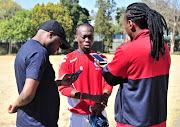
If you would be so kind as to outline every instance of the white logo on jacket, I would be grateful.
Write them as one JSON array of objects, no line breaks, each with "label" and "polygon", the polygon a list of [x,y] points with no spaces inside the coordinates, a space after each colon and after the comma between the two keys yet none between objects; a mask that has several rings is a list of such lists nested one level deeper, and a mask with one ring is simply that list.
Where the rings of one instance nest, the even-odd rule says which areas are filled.
[{"label": "white logo on jacket", "polygon": [[71,60],[70,59],[70,63],[71,63],[77,60],[77,56],[75,59]]}]

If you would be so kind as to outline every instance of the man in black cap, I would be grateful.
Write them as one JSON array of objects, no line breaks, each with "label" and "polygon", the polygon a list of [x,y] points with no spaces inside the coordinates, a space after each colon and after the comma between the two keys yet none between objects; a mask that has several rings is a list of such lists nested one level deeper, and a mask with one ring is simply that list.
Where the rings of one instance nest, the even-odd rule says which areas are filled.
[{"label": "man in black cap", "polygon": [[66,41],[66,37],[65,32],[61,24],[54,20],[50,20],[43,23],[40,27],[37,33],[33,38],[29,40],[21,47],[16,56],[15,63],[15,73],[16,79],[19,95],[17,99],[14,103],[9,105],[8,112],[13,113],[17,112],[17,117],[16,126],[19,127],[30,127],[28,126],[35,127],[58,127],[57,123],[59,116],[59,108],[60,102],[58,90],[58,86],[62,85],[67,86],[71,85],[78,77],[71,79],[69,75],[65,75],[65,79],[55,81],[55,73],[53,69],[52,65],[49,60],[49,55],[54,54],[59,48],[66,49],[70,47],[70,44]]}]

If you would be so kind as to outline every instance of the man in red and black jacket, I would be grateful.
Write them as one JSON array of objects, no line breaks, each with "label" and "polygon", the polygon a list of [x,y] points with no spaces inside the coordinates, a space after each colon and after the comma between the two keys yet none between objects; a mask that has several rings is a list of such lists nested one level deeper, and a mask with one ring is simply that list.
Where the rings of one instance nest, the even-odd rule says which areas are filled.
[{"label": "man in red and black jacket", "polygon": [[120,86],[116,96],[115,105],[115,119],[117,123],[117,127],[166,127],[167,111],[167,96],[169,73],[171,59],[167,45],[163,42],[163,26],[167,27],[164,18],[156,11],[151,9],[143,3],[133,3],[127,7],[123,22],[124,27],[127,33],[131,39],[131,41],[124,44],[118,48],[112,61],[105,66],[103,70],[103,75],[105,79],[109,84],[113,86],[119,84]]}]

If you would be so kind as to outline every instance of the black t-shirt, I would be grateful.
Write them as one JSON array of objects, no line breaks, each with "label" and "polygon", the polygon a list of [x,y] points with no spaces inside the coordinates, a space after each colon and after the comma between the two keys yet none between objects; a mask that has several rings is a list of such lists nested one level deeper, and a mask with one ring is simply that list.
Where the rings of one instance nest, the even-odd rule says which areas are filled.
[{"label": "black t-shirt", "polygon": [[31,126],[40,127],[44,126],[49,127],[56,127],[59,116],[59,108],[60,100],[57,86],[54,81],[55,79],[55,73],[53,69],[52,65],[49,60],[49,55],[46,49],[37,41],[31,39],[31,40],[28,41],[22,46],[17,54],[15,61],[15,73],[18,89],[19,94],[20,94],[24,86],[26,78],[36,79],[40,82],[38,87],[34,98],[30,103],[25,106],[20,107],[17,112],[17,118],[16,125],[20,127],[23,126],[21,127],[27,126],[25,127]]}]

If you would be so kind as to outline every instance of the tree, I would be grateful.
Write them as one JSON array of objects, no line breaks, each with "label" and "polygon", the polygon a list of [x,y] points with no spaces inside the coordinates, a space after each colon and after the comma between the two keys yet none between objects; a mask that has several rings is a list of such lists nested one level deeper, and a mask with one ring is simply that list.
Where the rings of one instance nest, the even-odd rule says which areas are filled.
[{"label": "tree", "polygon": [[120,7],[122,8],[117,8],[116,19],[116,20],[118,24],[118,25],[115,26],[115,32],[122,34],[125,34],[125,31],[123,27],[123,19],[125,12],[125,7]]},{"label": "tree", "polygon": [[105,52],[109,52],[109,49],[112,45],[112,39],[114,31],[112,22],[112,18],[111,14],[112,14],[116,5],[117,4],[113,1],[115,0],[97,0],[96,2],[96,6],[98,9],[98,11],[95,18],[95,25],[94,23],[95,33],[97,33],[103,40],[104,46],[105,46],[104,50]]},{"label": "tree", "polygon": [[63,6],[67,7],[68,10],[70,10],[70,15],[72,18],[73,22],[72,31],[70,33],[70,37],[71,35],[70,41],[73,41],[74,39],[75,32],[74,30],[77,25],[84,23],[89,23],[90,19],[89,18],[89,12],[86,8],[82,8],[79,4],[79,0],[60,0],[60,1],[63,5]]},{"label": "tree", "polygon": [[21,6],[19,5],[15,2],[11,0],[0,0],[0,18],[1,20],[8,19],[8,20],[12,18],[11,17],[15,14],[16,11],[22,10]]},{"label": "tree", "polygon": [[28,37],[32,37],[32,27],[33,29],[31,17],[31,12],[27,10],[20,10],[22,11],[17,11],[12,17],[10,20],[5,19],[0,22],[0,39],[2,40],[6,40],[10,39],[14,41],[21,41],[25,42],[28,38]]},{"label": "tree", "polygon": [[73,22],[73,28],[74,28],[79,24],[84,23],[88,23],[90,21],[89,18],[89,12],[86,8],[82,8],[79,4],[79,0],[60,0],[63,5],[68,8],[69,11],[70,9],[70,14],[72,18]]},{"label": "tree", "polygon": [[32,30],[33,26],[31,18],[31,12],[27,10],[20,10],[15,13],[10,20],[6,19],[2,20],[0,23],[0,39],[5,41],[8,42],[9,42],[9,54],[11,54],[11,45],[12,41],[15,42],[19,41],[24,42],[30,37],[32,37]]},{"label": "tree", "polygon": [[9,39],[11,39],[12,35],[12,31],[11,26],[12,25],[9,20],[5,19],[3,20],[1,20],[0,23],[0,40],[4,40],[5,41]]},{"label": "tree", "polygon": [[171,4],[171,8],[170,8],[172,11],[170,15],[169,14],[168,22],[171,28],[172,28],[172,32],[171,47],[170,52],[173,53],[174,53],[175,40],[176,32],[180,32],[178,30],[180,29],[178,29],[180,26],[180,7],[178,2],[176,1],[178,0],[173,0]]},{"label": "tree", "polygon": [[79,3],[79,0],[60,0],[61,3],[65,6],[69,5],[69,3],[75,4],[73,3]]},{"label": "tree", "polygon": [[170,44],[171,45],[170,52],[172,53],[174,52],[175,40],[176,33],[179,33],[180,35],[180,29],[179,31],[180,27],[180,2],[179,4],[177,0],[153,0],[155,1],[151,0],[141,0],[144,2],[152,8],[154,8],[156,10],[165,17],[168,27],[170,32],[172,32],[172,38]]},{"label": "tree", "polygon": [[9,21],[16,12],[17,11],[22,10],[21,6],[19,5],[15,2],[11,0],[0,0],[0,38],[1,40],[5,40],[7,43],[9,39],[9,54],[11,54],[11,44],[12,32],[13,32],[11,28],[11,23]]},{"label": "tree", "polygon": [[72,29],[73,23],[73,21],[70,15],[70,14],[69,10],[60,3],[54,4],[49,2],[46,6],[42,3],[42,5],[36,4],[32,10],[32,17],[33,23],[35,27],[34,33],[35,31],[36,33],[40,25],[44,22],[48,20],[56,20],[61,23],[65,30],[68,38],[70,38],[70,36],[69,36]]},{"label": "tree", "polygon": [[13,15],[10,21],[12,33],[11,39],[15,41],[19,41],[26,42],[29,37],[32,38],[34,36],[33,31],[33,25],[32,16],[32,12],[28,10],[20,10],[22,11],[18,11],[14,14],[16,15]]}]

